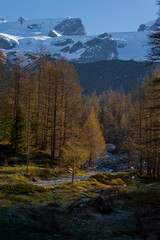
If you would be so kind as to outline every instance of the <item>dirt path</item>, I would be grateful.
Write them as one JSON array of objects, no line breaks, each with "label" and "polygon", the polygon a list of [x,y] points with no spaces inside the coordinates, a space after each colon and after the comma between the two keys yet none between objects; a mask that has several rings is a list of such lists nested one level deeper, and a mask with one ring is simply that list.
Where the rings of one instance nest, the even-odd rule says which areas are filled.
[{"label": "dirt path", "polygon": [[[42,186],[51,186],[56,184],[60,184],[66,182],[70,182],[72,181],[72,177],[59,177],[61,178],[56,178],[52,180],[51,180],[36,182],[32,183],[35,185]],[[85,181],[89,179],[89,177],[94,175],[98,173],[103,173],[100,171],[89,171],[88,173],[87,171],[85,175],[83,175],[75,176],[75,181],[74,179],[75,183],[77,181]]]}]

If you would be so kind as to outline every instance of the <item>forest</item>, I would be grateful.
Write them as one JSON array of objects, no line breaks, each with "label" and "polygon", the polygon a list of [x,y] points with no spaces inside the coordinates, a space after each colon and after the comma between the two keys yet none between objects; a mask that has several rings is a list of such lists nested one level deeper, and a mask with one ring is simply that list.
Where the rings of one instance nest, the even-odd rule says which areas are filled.
[{"label": "forest", "polygon": [[160,74],[158,69],[153,72],[152,76],[147,76],[144,80],[140,82],[135,93],[124,94],[123,89],[113,91],[112,89],[97,96],[95,91],[91,96],[82,95],[82,88],[79,83],[77,74],[72,64],[65,60],[57,60],[53,62],[47,60],[46,54],[40,54],[37,58],[37,64],[35,68],[29,71],[23,71],[18,60],[11,70],[7,72],[7,68],[1,58],[0,107],[0,142],[8,145],[13,154],[19,158],[19,164],[26,163],[28,173],[28,168],[36,154],[46,153],[50,157],[42,164],[47,164],[53,168],[57,166],[62,173],[66,168],[79,169],[88,159],[88,166],[92,166],[97,156],[105,154],[107,150],[105,144],[110,143],[115,144],[118,151],[124,154],[128,164],[128,168],[132,166],[141,173],[145,170],[149,176],[159,176],[160,172],[160,127],[159,123],[160,111]]},{"label": "forest", "polygon": [[[160,74],[159,67],[144,79],[140,79],[136,91],[125,94],[123,88],[115,90],[104,91],[101,95],[97,95],[96,91],[89,95],[84,94],[83,90],[79,83],[77,74],[72,64],[67,59],[50,61],[45,53],[39,53],[31,69],[22,69],[20,59],[12,65],[7,65],[2,53],[0,59],[0,239],[5,240],[15,239],[20,240],[53,240],[57,239],[64,240],[84,240],[99,240],[103,239],[118,240],[130,239],[160,240],[159,224],[160,220],[160,190],[159,185],[160,177]],[[118,170],[113,172],[100,170],[95,167],[98,162],[104,162],[107,166],[116,165]],[[107,145],[116,146],[115,150],[111,153]],[[119,171],[119,163],[123,163],[125,167]],[[113,159],[114,156],[121,156],[118,162]]]}]

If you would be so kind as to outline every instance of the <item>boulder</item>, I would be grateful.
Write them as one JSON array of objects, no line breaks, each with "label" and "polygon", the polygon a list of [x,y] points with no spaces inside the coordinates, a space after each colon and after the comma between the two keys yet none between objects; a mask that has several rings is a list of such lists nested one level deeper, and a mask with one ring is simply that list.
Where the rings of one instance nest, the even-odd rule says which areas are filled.
[{"label": "boulder", "polygon": [[116,146],[113,144],[107,143],[106,146],[108,152],[114,153],[116,150]]}]

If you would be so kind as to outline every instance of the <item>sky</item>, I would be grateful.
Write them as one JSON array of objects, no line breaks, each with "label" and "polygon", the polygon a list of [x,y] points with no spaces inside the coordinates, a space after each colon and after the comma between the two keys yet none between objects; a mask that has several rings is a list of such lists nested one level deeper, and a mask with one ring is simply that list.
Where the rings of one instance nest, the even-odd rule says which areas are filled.
[{"label": "sky", "polygon": [[10,21],[16,21],[21,15],[28,19],[51,18],[76,17],[81,18],[86,30],[88,35],[93,35],[102,33],[107,32],[119,32],[136,31],[141,23],[145,23],[158,18],[157,11],[158,13],[158,9],[156,5],[156,0],[0,0],[0,18],[4,18]]}]

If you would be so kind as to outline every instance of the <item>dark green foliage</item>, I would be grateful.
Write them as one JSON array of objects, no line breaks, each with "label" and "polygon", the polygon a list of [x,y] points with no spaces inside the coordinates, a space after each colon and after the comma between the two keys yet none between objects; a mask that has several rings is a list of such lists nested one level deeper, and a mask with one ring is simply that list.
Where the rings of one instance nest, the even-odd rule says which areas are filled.
[{"label": "dark green foliage", "polygon": [[4,106],[1,106],[0,113],[0,141],[9,141],[11,136],[11,128],[12,124],[11,111],[11,106],[5,101],[3,101],[2,104]]},{"label": "dark green foliage", "polygon": [[38,193],[43,193],[49,190],[46,189],[46,188],[39,186],[28,184],[18,183],[20,184],[9,184],[1,185],[0,188],[0,192],[4,193],[8,195],[12,194],[17,195],[21,194],[28,195],[34,195]]},{"label": "dark green foliage", "polygon": [[23,154],[25,153],[25,149],[26,145],[25,142],[26,138],[25,127],[24,120],[22,114],[21,108],[17,108],[19,109],[17,110],[13,126],[11,134],[11,145],[14,152],[18,154]]},{"label": "dark green foliage", "polygon": [[102,61],[90,63],[75,63],[73,64],[76,70],[85,94],[92,94],[92,92],[96,90],[96,93],[99,94],[112,88],[113,90],[120,89],[121,85],[123,88],[125,93],[128,93],[132,91],[132,92],[136,90],[136,84],[138,84],[139,80],[146,76],[146,74],[151,74],[152,70],[156,67],[156,63],[155,63],[150,66],[146,66],[148,62],[138,62],[131,60],[132,61],[112,60],[110,61]]}]

